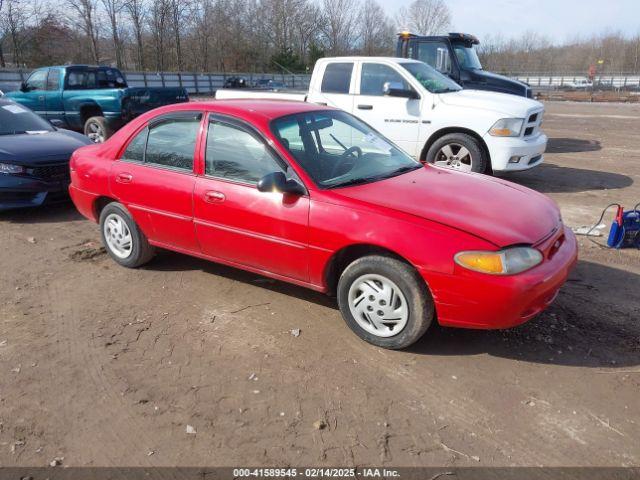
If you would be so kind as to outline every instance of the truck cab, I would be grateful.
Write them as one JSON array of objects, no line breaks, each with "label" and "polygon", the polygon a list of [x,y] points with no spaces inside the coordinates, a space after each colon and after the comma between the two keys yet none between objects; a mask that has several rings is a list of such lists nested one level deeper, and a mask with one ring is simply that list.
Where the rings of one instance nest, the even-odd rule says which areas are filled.
[{"label": "truck cab", "polygon": [[480,42],[475,36],[462,33],[450,33],[446,36],[418,36],[405,31],[398,35],[396,57],[416,59],[425,63],[451,78],[465,89],[485,90],[522,96],[529,98],[533,98],[532,90],[527,84],[510,78],[483,70],[475,48]]}]

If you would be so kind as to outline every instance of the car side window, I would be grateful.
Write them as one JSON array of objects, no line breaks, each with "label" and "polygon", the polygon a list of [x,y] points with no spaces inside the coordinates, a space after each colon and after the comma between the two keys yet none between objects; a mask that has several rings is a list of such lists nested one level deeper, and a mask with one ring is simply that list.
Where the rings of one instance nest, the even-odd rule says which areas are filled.
[{"label": "car side window", "polygon": [[384,86],[387,82],[401,84],[403,89],[408,90],[411,88],[407,81],[396,70],[389,66],[383,64],[371,63],[363,63],[361,74],[360,95],[384,96]]},{"label": "car side window", "polygon": [[50,69],[48,73],[47,80],[46,90],[51,91],[55,91],[59,90],[60,84],[60,71],[57,69]]},{"label": "car side window", "polygon": [[45,90],[47,81],[47,70],[38,70],[31,75],[26,82],[27,91],[40,90]]},{"label": "car side window", "polygon": [[123,154],[121,158],[122,160],[138,162],[144,162],[145,148],[146,148],[148,133],[149,131],[147,127],[133,138],[127,147]]},{"label": "car side window", "polygon": [[197,136],[201,120],[201,114],[195,114],[189,117],[165,118],[150,126],[146,146],[144,159],[145,163],[189,171],[193,171],[194,156]]},{"label": "car side window", "polygon": [[266,174],[284,170],[265,143],[253,134],[241,127],[213,120],[210,122],[207,141],[205,164],[205,175],[255,184]]},{"label": "car side window", "polygon": [[321,93],[336,93],[349,94],[351,79],[354,63],[329,63],[326,67],[322,81],[321,88]]}]

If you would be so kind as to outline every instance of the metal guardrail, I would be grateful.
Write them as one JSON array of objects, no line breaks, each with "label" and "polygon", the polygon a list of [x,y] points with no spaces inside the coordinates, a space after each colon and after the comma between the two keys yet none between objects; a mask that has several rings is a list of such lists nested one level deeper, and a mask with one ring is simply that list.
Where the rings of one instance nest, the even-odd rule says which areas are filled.
[{"label": "metal guardrail", "polygon": [[[246,79],[249,85],[253,85],[257,80],[270,79],[285,84],[288,88],[303,89],[309,88],[310,75],[304,74],[267,74],[245,73],[223,73],[147,72],[125,71],[124,74],[130,87],[184,87],[191,94],[200,95],[213,94],[217,89],[222,88],[227,79],[231,77],[242,77]],[[19,89],[21,83],[28,78],[32,70],[14,69],[0,69],[0,91],[10,91]]]},{"label": "metal guardrail", "polygon": [[[251,86],[259,79],[271,79],[285,84],[288,88],[303,89],[308,88],[311,76],[307,74],[267,74],[245,73],[203,73],[181,72],[150,72],[124,71],[130,87],[185,87],[190,94],[201,95],[213,94],[217,89],[222,88],[226,80],[231,77],[244,77]],[[569,74],[513,73],[506,76],[528,83],[536,90],[553,90],[567,88],[575,88],[577,84],[589,80],[585,74]],[[596,89],[640,89],[640,74],[617,74],[596,76],[594,83]],[[0,69],[0,90],[6,91],[17,90],[22,82],[29,76],[31,70],[13,69]],[[585,89],[584,85],[578,88]],[[594,88],[591,84],[588,88]]]}]

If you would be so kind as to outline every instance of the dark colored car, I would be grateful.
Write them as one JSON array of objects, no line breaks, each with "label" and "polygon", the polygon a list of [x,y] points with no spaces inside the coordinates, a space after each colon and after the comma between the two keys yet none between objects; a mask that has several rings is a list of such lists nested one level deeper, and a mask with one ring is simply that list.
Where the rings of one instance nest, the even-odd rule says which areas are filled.
[{"label": "dark colored car", "polygon": [[533,99],[533,92],[529,85],[507,77],[483,70],[483,69],[474,46],[480,43],[475,36],[462,33],[451,33],[446,36],[418,36],[405,31],[398,35],[396,54],[397,57],[416,59],[426,63],[442,73],[448,75],[457,83],[466,89],[485,90],[522,96]]},{"label": "dark colored car", "polygon": [[67,189],[70,182],[69,169],[69,158],[77,148],[92,143],[88,138],[78,133],[57,128],[25,107],[0,97],[0,211],[15,208],[40,206],[44,203],[68,199]]}]

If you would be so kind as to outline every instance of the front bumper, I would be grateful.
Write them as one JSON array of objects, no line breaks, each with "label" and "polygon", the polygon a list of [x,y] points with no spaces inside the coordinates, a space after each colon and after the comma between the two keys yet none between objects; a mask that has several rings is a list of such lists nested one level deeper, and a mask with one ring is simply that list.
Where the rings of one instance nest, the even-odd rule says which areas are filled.
[{"label": "front bumper", "polygon": [[544,262],[532,269],[516,275],[508,276],[493,276],[470,271],[458,266],[453,274],[442,274],[425,271],[420,271],[431,290],[436,306],[438,321],[442,326],[483,329],[501,329],[508,328],[524,323],[537,315],[552,303],[577,261],[577,243],[575,235],[569,228],[563,227],[564,231],[557,234],[550,242],[554,243],[562,239],[560,247],[551,253],[546,252]]},{"label": "front bumper", "polygon": [[28,176],[29,175],[16,175],[0,174],[0,211],[19,208],[36,207],[48,203],[68,201],[69,197],[67,191],[69,180],[46,180]]},{"label": "front bumper", "polygon": [[[547,135],[540,133],[531,139],[506,137],[497,137],[487,134],[484,138],[490,154],[492,167],[493,171],[520,171],[532,168],[542,163],[544,159],[543,155],[545,151],[547,143]],[[508,163],[512,157],[521,157],[517,163]]]}]

